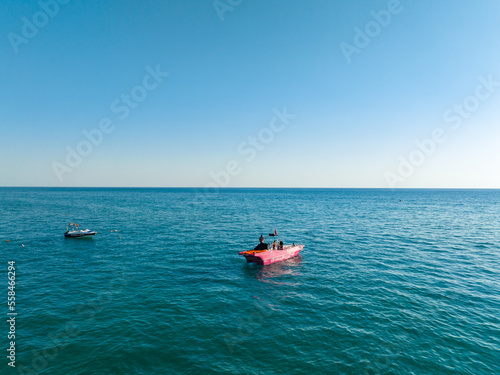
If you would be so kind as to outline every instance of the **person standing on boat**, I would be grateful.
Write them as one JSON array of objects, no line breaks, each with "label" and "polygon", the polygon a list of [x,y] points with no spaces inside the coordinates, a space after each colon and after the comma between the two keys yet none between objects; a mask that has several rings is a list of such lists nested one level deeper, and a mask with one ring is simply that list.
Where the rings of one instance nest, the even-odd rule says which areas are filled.
[{"label": "person standing on boat", "polygon": [[263,235],[261,235],[259,239],[259,243],[260,242],[254,249],[255,250],[267,250],[268,248],[268,244],[265,243],[265,239]]}]

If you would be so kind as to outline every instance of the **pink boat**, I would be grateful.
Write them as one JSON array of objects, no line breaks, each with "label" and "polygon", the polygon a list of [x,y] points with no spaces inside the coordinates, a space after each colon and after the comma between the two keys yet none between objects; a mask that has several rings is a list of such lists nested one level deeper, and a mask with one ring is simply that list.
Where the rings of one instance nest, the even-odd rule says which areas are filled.
[{"label": "pink boat", "polygon": [[252,250],[240,252],[239,255],[243,255],[246,259],[248,263],[256,263],[262,265],[266,265],[292,258],[298,255],[302,249],[303,249],[304,245],[301,244],[297,245],[289,245],[283,246],[283,250]]}]

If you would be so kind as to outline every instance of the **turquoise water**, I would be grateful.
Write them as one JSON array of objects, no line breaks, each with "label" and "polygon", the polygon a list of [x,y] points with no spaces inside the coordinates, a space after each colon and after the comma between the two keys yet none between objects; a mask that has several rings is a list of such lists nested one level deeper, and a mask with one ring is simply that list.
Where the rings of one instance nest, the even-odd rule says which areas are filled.
[{"label": "turquoise water", "polygon": [[[0,374],[416,374],[500,374],[500,191],[474,190],[391,190],[231,189],[205,195],[189,189],[68,189],[0,188],[0,213],[1,289],[7,298],[7,261],[16,261],[16,369],[9,367],[7,357],[0,364]],[[286,243],[305,243],[300,257],[267,266],[249,265],[237,252],[257,245],[258,237],[276,228]],[[99,232],[94,239],[64,239],[63,233],[71,220]],[[1,348],[8,348],[7,324],[0,338]],[[0,311],[7,320],[7,304]]]}]

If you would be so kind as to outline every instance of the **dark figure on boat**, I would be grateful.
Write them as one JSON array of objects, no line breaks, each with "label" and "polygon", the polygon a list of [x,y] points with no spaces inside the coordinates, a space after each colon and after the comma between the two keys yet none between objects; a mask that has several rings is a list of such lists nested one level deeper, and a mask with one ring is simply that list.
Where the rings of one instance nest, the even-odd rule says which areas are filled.
[{"label": "dark figure on boat", "polygon": [[266,250],[268,249],[268,245],[269,244],[265,243],[265,238],[261,235],[259,239],[260,243],[253,249],[256,250]]}]

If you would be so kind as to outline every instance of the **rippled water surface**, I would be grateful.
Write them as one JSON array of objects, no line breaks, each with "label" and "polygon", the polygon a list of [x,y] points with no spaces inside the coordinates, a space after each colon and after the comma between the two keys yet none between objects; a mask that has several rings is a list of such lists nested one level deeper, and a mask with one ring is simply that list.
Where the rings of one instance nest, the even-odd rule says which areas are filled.
[{"label": "rippled water surface", "polygon": [[[205,195],[189,189],[72,189],[0,188],[0,238],[2,290],[7,299],[7,261],[16,261],[16,369],[8,368],[5,356],[0,365],[1,374],[275,374],[500,374],[500,191],[475,190],[387,190],[231,189]],[[276,228],[285,243],[304,243],[301,256],[268,266],[248,265],[238,252],[256,246],[259,236]],[[93,239],[67,239],[62,236],[68,222],[74,221],[99,232]],[[8,348],[7,324],[0,338],[1,348]],[[5,303],[1,313],[6,320],[8,310]]]}]

